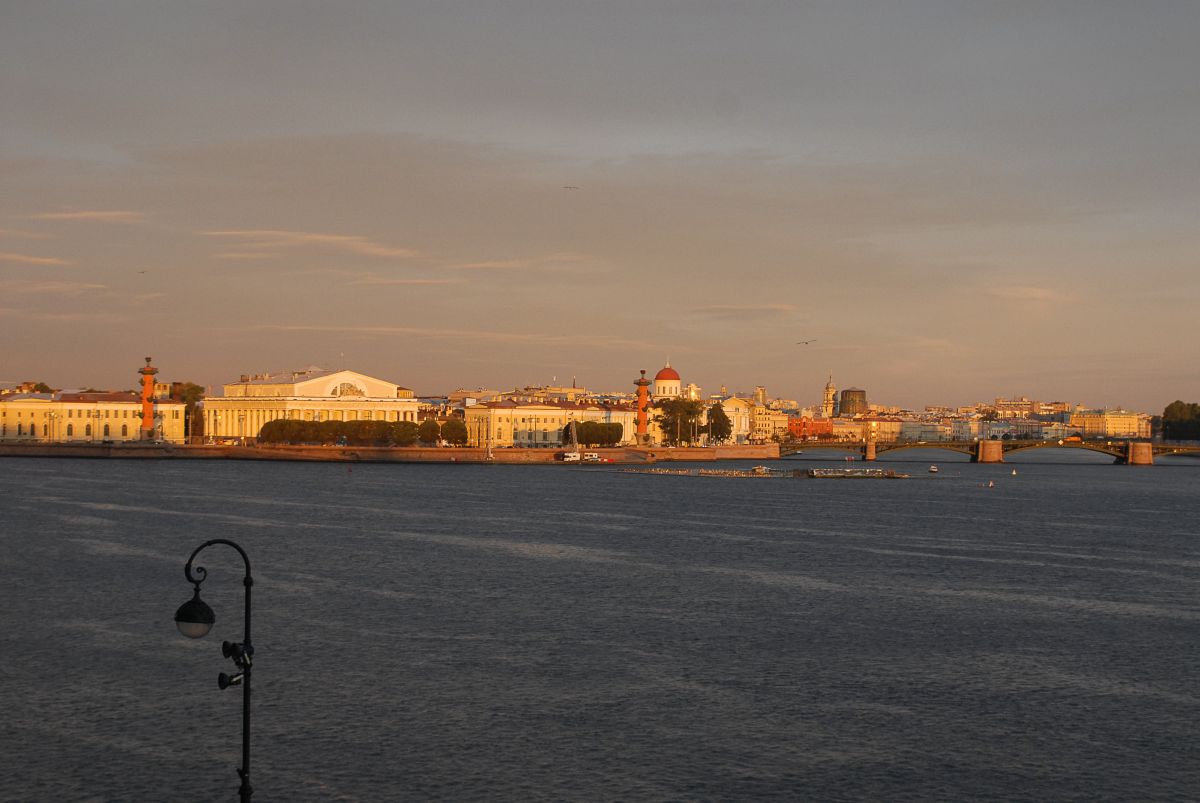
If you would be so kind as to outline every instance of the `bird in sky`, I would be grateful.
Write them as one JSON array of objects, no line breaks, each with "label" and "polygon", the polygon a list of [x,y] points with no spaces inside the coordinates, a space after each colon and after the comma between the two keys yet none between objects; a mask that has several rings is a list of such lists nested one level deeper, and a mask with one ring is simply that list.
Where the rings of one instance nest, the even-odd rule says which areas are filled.
[{"label": "bird in sky", "polygon": [[572,185],[565,185],[561,188],[563,189],[570,190],[576,190],[580,189],[580,187]]},{"label": "bird in sky", "polygon": [[816,342],[816,339],[810,339],[806,340],[798,341],[797,344],[804,345],[810,344]]}]

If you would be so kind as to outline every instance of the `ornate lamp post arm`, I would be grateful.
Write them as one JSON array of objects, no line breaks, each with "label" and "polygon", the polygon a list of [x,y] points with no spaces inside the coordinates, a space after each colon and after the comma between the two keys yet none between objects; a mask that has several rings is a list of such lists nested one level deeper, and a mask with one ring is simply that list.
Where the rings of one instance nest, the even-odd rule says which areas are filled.
[{"label": "ornate lamp post arm", "polygon": [[199,552],[210,546],[220,544],[230,546],[240,554],[245,564],[244,589],[245,594],[244,634],[242,643],[223,642],[222,651],[224,656],[233,660],[240,671],[232,676],[220,672],[218,679],[218,688],[223,689],[240,684],[243,688],[242,731],[242,763],[238,771],[241,781],[239,795],[242,803],[249,803],[253,791],[250,785],[250,724],[251,674],[253,651],[251,640],[251,593],[253,582],[248,556],[240,546],[231,540],[218,538],[207,541],[195,549],[185,565],[185,576],[194,587],[193,599],[181,606],[175,616],[181,632],[190,637],[197,638],[207,634],[215,619],[213,612],[199,597],[200,586],[207,578],[207,570],[202,566],[192,566]]}]

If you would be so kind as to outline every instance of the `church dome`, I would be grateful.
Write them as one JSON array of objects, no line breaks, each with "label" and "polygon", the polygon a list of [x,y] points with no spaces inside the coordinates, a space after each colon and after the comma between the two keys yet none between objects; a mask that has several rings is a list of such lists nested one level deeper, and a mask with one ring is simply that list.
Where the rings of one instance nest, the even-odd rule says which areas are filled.
[{"label": "church dome", "polygon": [[654,376],[655,381],[680,380],[680,375],[668,364]]}]

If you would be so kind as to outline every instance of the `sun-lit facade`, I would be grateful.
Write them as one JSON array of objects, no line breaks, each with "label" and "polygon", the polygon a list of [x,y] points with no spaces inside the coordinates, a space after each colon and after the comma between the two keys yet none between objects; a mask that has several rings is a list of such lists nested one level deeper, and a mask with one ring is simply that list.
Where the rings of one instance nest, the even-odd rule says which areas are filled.
[{"label": "sun-lit facade", "polygon": [[236,440],[256,437],[267,422],[284,419],[315,421],[417,421],[421,403],[410,390],[395,384],[349,370],[331,371],[310,369],[286,374],[242,376],[238,382],[223,385],[223,395],[206,398],[202,404],[205,437],[218,441]]},{"label": "sun-lit facade", "polygon": [[465,408],[464,414],[469,446],[499,448],[514,447],[537,448],[550,448],[562,445],[563,429],[573,420],[579,423],[587,421],[619,424],[622,428],[621,443],[633,443],[636,439],[636,409],[631,405],[609,405],[563,402],[535,402],[523,403],[509,400],[498,402],[482,403]]},{"label": "sun-lit facade", "polygon": [[1077,410],[1070,415],[1070,425],[1078,428],[1082,437],[1131,438],[1149,439],[1151,433],[1151,419],[1148,415],[1120,409],[1110,410]]},{"label": "sun-lit facade", "polygon": [[123,443],[152,440],[174,443],[184,443],[185,404],[160,398],[153,401],[153,429],[144,437],[141,431],[142,403],[138,394],[123,392],[48,393],[14,394],[0,399],[0,440],[33,443]]}]

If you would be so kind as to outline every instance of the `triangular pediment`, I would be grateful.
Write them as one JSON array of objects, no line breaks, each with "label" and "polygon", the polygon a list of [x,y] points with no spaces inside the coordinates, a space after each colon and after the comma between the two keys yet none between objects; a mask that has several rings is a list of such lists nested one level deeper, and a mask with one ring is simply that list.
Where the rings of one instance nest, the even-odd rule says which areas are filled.
[{"label": "triangular pediment", "polygon": [[295,396],[305,397],[336,398],[340,397],[353,398],[396,398],[399,385],[350,370],[343,370],[297,381],[294,386]]}]

